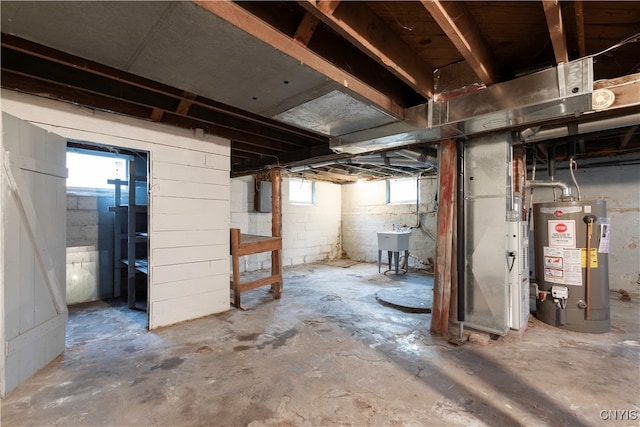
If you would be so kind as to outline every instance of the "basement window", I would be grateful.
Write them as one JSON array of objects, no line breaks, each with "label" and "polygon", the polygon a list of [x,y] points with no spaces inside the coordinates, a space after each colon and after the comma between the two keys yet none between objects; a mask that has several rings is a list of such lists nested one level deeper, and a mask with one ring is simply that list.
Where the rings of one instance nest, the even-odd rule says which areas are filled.
[{"label": "basement window", "polygon": [[66,158],[68,173],[66,184],[68,188],[87,189],[92,189],[101,190],[114,188],[113,184],[109,184],[107,180],[118,179],[126,181],[128,177],[129,156],[97,151],[68,148]]},{"label": "basement window", "polygon": [[289,181],[289,203],[293,204],[302,205],[311,205],[315,204],[315,186],[313,181],[305,180],[301,179],[291,178]]},{"label": "basement window", "polygon": [[417,178],[402,178],[398,179],[391,179],[387,180],[387,204],[401,204],[416,203],[417,201],[418,182]]}]

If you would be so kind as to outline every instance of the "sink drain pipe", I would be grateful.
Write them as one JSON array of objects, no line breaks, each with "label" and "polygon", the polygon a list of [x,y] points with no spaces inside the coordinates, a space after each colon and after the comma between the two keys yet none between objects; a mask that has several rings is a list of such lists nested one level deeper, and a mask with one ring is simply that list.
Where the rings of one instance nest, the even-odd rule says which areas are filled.
[{"label": "sink drain pipe", "polygon": [[458,174],[457,181],[457,198],[456,203],[457,207],[456,226],[456,233],[457,253],[456,258],[457,280],[457,317],[459,328],[459,339],[463,341],[464,332],[465,310],[465,237],[464,180],[464,144],[461,138],[457,140],[457,170]]}]

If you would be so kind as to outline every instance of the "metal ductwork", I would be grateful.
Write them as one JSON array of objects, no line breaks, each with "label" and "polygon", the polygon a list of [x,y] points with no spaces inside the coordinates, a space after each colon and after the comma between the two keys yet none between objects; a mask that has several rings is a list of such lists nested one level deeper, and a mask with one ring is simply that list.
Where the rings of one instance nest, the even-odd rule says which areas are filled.
[{"label": "metal ductwork", "polygon": [[[597,132],[611,129],[635,126],[640,123],[640,113],[580,123],[577,124],[577,133],[581,134]],[[522,142],[531,143],[566,137],[570,135],[569,127],[566,125],[546,128],[539,127],[526,129],[520,132],[520,138]]]},{"label": "metal ductwork", "polygon": [[430,164],[435,167],[437,164],[437,158],[433,156],[430,156],[425,153],[421,153],[406,149],[395,151],[395,154],[415,161],[416,162]]},{"label": "metal ductwork", "polygon": [[417,143],[429,142],[451,137],[468,136],[485,132],[512,128],[558,118],[578,115],[591,110],[593,83],[593,58],[585,58],[541,71],[509,81],[490,86],[485,89],[437,102],[430,101],[425,104],[405,110],[405,120],[382,125],[372,128],[331,137],[330,146],[335,152],[357,154]]},{"label": "metal ductwork", "polygon": [[357,156],[350,159],[341,159],[291,167],[287,168],[288,172],[301,172],[335,164],[350,164],[359,165],[363,164],[384,166],[391,167],[405,167],[419,169],[423,169],[431,171],[437,169],[437,158],[426,153],[405,149],[398,151],[376,154]]},{"label": "metal ductwork", "polygon": [[366,164],[387,166],[408,167],[419,169],[425,169],[432,170],[437,168],[437,158],[429,155],[423,152],[419,152],[406,149],[396,151],[378,154],[357,156],[347,161],[354,164]]}]

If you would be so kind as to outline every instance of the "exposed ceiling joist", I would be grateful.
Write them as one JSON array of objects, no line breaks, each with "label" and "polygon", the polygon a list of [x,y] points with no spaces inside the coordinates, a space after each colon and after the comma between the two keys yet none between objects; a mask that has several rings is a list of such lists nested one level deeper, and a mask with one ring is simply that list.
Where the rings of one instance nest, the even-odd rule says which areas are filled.
[{"label": "exposed ceiling joist", "polygon": [[319,0],[317,1],[313,0],[309,0],[310,2],[314,2],[316,3],[319,10],[328,15],[329,15],[333,14],[337,7],[340,5],[341,1],[339,0]]},{"label": "exposed ceiling joist", "polygon": [[187,115],[189,109],[193,103],[189,100],[195,100],[197,97],[197,95],[192,93],[186,92],[184,94],[184,99],[181,99],[178,106],[176,110],[176,113],[180,115]]},{"label": "exposed ceiling joist", "polygon": [[622,137],[620,141],[619,148],[621,149],[625,148],[631,139],[634,134],[638,129],[638,125],[631,127]]},{"label": "exposed ceiling joist", "polygon": [[158,122],[161,121],[164,114],[164,111],[158,108],[154,108],[151,113],[150,118],[150,120],[154,122]]},{"label": "exposed ceiling joist", "polygon": [[294,40],[304,46],[307,46],[317,27],[319,23],[319,19],[313,15],[308,12],[304,14],[303,18],[297,28],[296,32],[294,36]]},{"label": "exposed ceiling joist", "polygon": [[312,172],[321,177],[338,182],[356,182],[359,178],[356,176],[345,175],[332,172],[328,171],[319,170]]},{"label": "exposed ceiling joist", "polygon": [[235,153],[235,151],[257,155],[269,155],[275,157],[280,152],[275,149],[270,149],[263,146],[259,146],[255,144],[248,144],[236,141],[232,141],[232,146],[234,151],[234,155],[238,155],[240,153]]},{"label": "exposed ceiling joist", "polygon": [[586,55],[586,41],[585,34],[584,13],[584,9],[582,0],[574,0],[575,14],[576,27],[579,57],[581,58]]},{"label": "exposed ceiling joist", "polygon": [[281,153],[277,156],[270,156],[266,159],[261,158],[257,159],[253,159],[232,165],[232,171],[231,176],[242,176],[253,171],[261,169],[268,165],[272,165],[276,163],[280,166],[284,166],[298,162],[304,159],[316,158],[320,157],[331,161],[343,158],[345,156],[334,153],[329,147],[329,143]]},{"label": "exposed ceiling joist", "polygon": [[352,75],[337,67],[319,55],[277,30],[239,6],[229,1],[214,1],[194,0],[195,4],[237,27],[263,42],[299,61],[303,64],[322,74],[386,112],[398,118],[403,118],[404,109],[388,96],[361,81]]},{"label": "exposed ceiling joist", "polygon": [[312,14],[322,21],[331,28],[408,85],[421,95],[428,98],[433,96],[433,68],[421,60],[409,46],[401,39],[399,35],[391,30],[381,18],[377,15],[365,4],[361,2],[348,2],[328,14],[327,7],[322,7],[328,2],[322,1],[318,3],[313,0],[302,0],[298,2],[307,12]]},{"label": "exposed ceiling joist", "polygon": [[556,63],[565,63],[569,61],[567,47],[566,36],[560,5],[558,0],[542,0],[547,23],[554,52]]},{"label": "exposed ceiling joist", "polygon": [[462,2],[433,0],[421,0],[423,5],[461,54],[479,78],[487,85],[500,81],[498,72],[499,68],[488,44],[482,35],[475,21]]},{"label": "exposed ceiling joist", "polygon": [[[264,126],[282,132],[279,137],[289,134],[285,139],[295,146],[302,146],[325,142],[326,138],[278,121],[247,112],[203,97],[193,98],[182,90],[169,86],[75,56],[10,35],[3,33],[1,42],[3,53],[2,72],[17,75],[16,70],[21,67],[24,74],[45,84],[54,73],[57,80],[36,93],[64,94],[64,99],[77,102],[82,102],[73,98],[76,94],[80,97],[85,92],[101,95],[103,101],[110,98],[114,100],[98,108],[108,108],[116,105],[116,101],[122,104],[147,106],[152,109],[145,118],[158,118],[161,122],[164,117],[157,112],[152,113],[154,109],[175,114],[181,101],[187,101],[192,103],[193,110],[207,110],[209,115],[222,115],[227,120],[243,122],[244,126],[237,126],[237,130],[249,126],[254,127],[256,135],[266,137]],[[114,111],[139,116],[124,109],[112,108]],[[242,139],[229,135],[231,139]],[[29,69],[32,73],[24,73]]]}]

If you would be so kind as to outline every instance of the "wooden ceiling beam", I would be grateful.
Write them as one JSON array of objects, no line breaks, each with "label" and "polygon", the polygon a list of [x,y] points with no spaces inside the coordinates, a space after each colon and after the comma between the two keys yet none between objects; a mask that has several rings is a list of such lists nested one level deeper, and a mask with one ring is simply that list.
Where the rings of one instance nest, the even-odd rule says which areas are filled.
[{"label": "wooden ceiling beam", "polygon": [[154,108],[151,113],[150,118],[150,120],[154,122],[158,122],[161,121],[164,114],[164,111],[158,108]]},{"label": "wooden ceiling beam", "polygon": [[[257,156],[246,153],[234,150],[233,151],[233,147],[231,150],[231,158],[232,164],[235,163],[242,161],[238,159],[252,159],[256,157]],[[231,144],[233,145],[234,142],[232,140]]]},{"label": "wooden ceiling beam", "polygon": [[462,2],[434,0],[421,0],[423,5],[465,59],[476,74],[485,84],[489,85],[500,81],[498,72],[499,68],[489,45],[482,35],[475,20]]},{"label": "wooden ceiling beam", "polygon": [[270,156],[258,158],[235,164],[231,174],[232,177],[245,175],[259,169],[272,165],[278,165],[282,167],[292,164],[312,164],[317,162],[317,158],[322,158],[324,162],[326,160],[342,158],[344,156],[334,153],[329,147],[328,143],[305,148],[294,151],[283,152],[275,156]]},{"label": "wooden ceiling beam", "polygon": [[568,62],[568,51],[567,47],[566,36],[560,5],[558,0],[542,0],[545,15],[555,56],[556,63],[564,63]]},{"label": "wooden ceiling beam", "polygon": [[183,95],[185,97],[184,98],[180,100],[179,104],[176,110],[176,113],[180,115],[187,115],[189,110],[189,109],[193,103],[191,101],[196,99],[198,95],[191,93],[185,91]]},{"label": "wooden ceiling beam", "polygon": [[404,109],[388,96],[384,94],[326,60],[314,52],[298,43],[294,39],[275,29],[246,10],[230,1],[215,1],[193,0],[195,4],[244,31],[252,36],[300,62],[346,88],[352,93],[376,106],[386,112],[400,119],[404,118]]},{"label": "wooden ceiling beam", "polygon": [[630,141],[635,132],[637,131],[639,126],[637,124],[636,126],[632,126],[622,137],[619,144],[618,148],[622,149],[626,147]]},{"label": "wooden ceiling beam", "polygon": [[338,181],[356,182],[359,178],[356,176],[345,175],[319,169],[320,170],[313,170],[315,174],[328,179]]},{"label": "wooden ceiling beam", "polygon": [[264,146],[258,146],[253,144],[249,144],[238,141],[233,140],[231,144],[231,149],[233,154],[236,155],[238,152],[251,154],[256,156],[265,155],[275,157],[282,152],[281,151],[273,149],[268,148]]},{"label": "wooden ceiling beam", "polygon": [[315,3],[320,11],[327,15],[332,15],[339,5],[340,5],[341,1],[339,0],[319,0]]},{"label": "wooden ceiling beam", "polygon": [[311,39],[319,23],[319,19],[313,15],[307,12],[306,11],[294,35],[293,39],[301,45],[306,47]]},{"label": "wooden ceiling beam", "polygon": [[586,40],[585,35],[584,12],[583,4],[582,0],[574,0],[575,14],[576,25],[579,57],[581,58],[586,56]]},{"label": "wooden ceiling beam", "polygon": [[422,96],[429,98],[433,96],[433,68],[420,59],[418,55],[401,39],[399,35],[391,30],[381,18],[362,2],[345,2],[342,6],[331,11],[327,4],[337,7],[336,2],[304,0],[298,2],[307,12],[312,14],[368,56],[380,64]]}]

